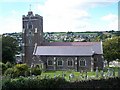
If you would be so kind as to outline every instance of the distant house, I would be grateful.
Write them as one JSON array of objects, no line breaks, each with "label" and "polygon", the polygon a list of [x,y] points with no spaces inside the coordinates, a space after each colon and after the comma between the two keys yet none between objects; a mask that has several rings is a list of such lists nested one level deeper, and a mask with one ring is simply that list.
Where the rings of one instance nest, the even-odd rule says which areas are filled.
[{"label": "distant house", "polygon": [[23,62],[28,64],[31,65],[35,64],[34,65],[42,63],[44,67],[44,69],[49,70],[66,70],[71,69],[77,71],[85,70],[90,71],[95,70],[97,66],[100,69],[104,68],[103,67],[103,53],[102,42],[54,42],[48,43],[50,42],[44,42],[43,37],[43,17],[36,14],[34,16],[32,11],[29,11],[27,16],[23,15],[22,21],[23,23],[23,30],[22,34],[23,38]]}]

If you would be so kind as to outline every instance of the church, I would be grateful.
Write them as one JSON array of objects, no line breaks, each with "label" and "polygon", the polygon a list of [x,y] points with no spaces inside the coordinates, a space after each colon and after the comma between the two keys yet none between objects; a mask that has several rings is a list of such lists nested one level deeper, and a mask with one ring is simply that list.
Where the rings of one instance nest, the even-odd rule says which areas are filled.
[{"label": "church", "polygon": [[31,65],[35,65],[42,64],[44,69],[47,70],[72,70],[79,71],[83,70],[92,71],[96,69],[96,68],[101,69],[103,68],[103,51],[102,42],[48,42],[44,40],[43,35],[43,17],[37,14],[34,15],[32,11],[29,11],[27,15],[23,15],[22,18],[22,36],[23,40],[22,42],[23,50],[22,59],[24,63],[26,63],[31,66]]}]

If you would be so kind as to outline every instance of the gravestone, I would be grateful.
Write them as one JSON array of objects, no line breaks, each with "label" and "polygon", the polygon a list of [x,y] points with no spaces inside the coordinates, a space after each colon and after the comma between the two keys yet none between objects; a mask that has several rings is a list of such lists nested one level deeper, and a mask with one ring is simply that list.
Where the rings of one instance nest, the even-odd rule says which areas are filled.
[{"label": "gravestone", "polygon": [[74,77],[74,74],[71,73],[69,76],[69,80],[71,81]]},{"label": "gravestone", "polygon": [[85,78],[84,76],[85,80],[86,80],[88,76],[87,73],[87,71],[85,71]]},{"label": "gravestone", "polygon": [[105,77],[104,76],[104,73],[102,69],[101,74],[101,78]]},{"label": "gravestone", "polygon": [[54,78],[56,78],[56,74],[54,74]]},{"label": "gravestone", "polygon": [[81,78],[84,78],[83,74],[83,70],[81,70],[80,75]]},{"label": "gravestone", "polygon": [[66,73],[62,72],[62,78],[65,78],[65,74]]},{"label": "gravestone", "polygon": [[98,78],[98,67],[96,67],[96,78]]},{"label": "gravestone", "polygon": [[115,77],[115,70],[113,68],[113,77]]},{"label": "gravestone", "polygon": [[120,67],[118,70],[118,77],[120,77]]},{"label": "gravestone", "polygon": [[110,68],[108,68],[107,73],[107,77],[111,76],[110,75]]},{"label": "gravestone", "polygon": [[110,77],[113,77],[113,70],[115,69],[111,68],[110,71]]}]

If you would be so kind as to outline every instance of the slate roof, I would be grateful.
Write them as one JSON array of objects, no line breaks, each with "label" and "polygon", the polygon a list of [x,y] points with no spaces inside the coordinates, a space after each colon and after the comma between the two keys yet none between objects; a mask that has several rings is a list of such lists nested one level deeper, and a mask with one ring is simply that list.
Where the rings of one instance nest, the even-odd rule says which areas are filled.
[{"label": "slate roof", "polygon": [[48,43],[43,43],[43,46],[80,46],[83,45],[81,46],[86,45],[90,45],[99,44],[101,42],[52,42]]},{"label": "slate roof", "polygon": [[45,45],[47,46],[37,46],[35,51],[34,54],[35,55],[46,55],[61,56],[92,56],[94,54],[103,54],[102,45],[102,43],[100,42],[52,42],[54,43],[49,43]]},{"label": "slate roof", "polygon": [[91,48],[84,46],[85,47],[77,46],[58,46],[60,47],[56,46],[38,46],[36,51],[35,55],[54,55],[69,56],[90,56],[94,54],[91,52]]}]

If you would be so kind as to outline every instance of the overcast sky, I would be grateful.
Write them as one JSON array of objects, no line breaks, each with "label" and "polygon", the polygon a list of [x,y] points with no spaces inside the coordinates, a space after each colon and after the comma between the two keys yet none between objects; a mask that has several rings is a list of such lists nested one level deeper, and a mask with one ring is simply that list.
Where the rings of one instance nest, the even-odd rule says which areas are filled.
[{"label": "overcast sky", "polygon": [[32,10],[34,14],[38,14],[42,16],[43,16],[43,31],[46,32],[65,32],[70,31],[74,32],[93,31],[101,31],[118,30],[118,1],[120,0],[0,0],[0,33],[20,32],[22,31],[22,15],[27,15],[28,12],[30,8],[30,3],[31,5],[31,10]]}]

